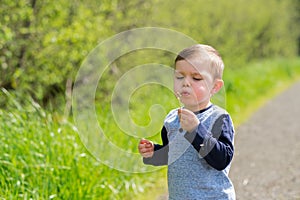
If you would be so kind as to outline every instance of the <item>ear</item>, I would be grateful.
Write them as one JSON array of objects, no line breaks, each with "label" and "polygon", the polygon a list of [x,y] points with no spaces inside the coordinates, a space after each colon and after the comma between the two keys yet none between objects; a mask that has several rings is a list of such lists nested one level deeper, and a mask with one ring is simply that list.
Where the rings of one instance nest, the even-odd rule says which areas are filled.
[{"label": "ear", "polygon": [[214,81],[214,85],[211,91],[211,95],[213,95],[218,92],[219,92],[219,90],[223,87],[224,83],[222,79],[217,79]]}]

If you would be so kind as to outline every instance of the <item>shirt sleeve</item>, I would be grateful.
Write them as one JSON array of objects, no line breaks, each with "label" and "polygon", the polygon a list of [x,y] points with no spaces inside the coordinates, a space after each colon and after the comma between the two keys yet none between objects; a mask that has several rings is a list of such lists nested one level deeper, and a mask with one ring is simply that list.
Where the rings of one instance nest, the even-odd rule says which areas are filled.
[{"label": "shirt sleeve", "polygon": [[230,163],[233,157],[234,149],[233,143],[234,131],[233,125],[229,115],[225,114],[219,117],[215,122],[213,126],[211,133],[200,123],[196,130],[190,133],[188,131],[185,135],[185,137],[193,146],[206,161],[209,165],[218,170],[222,170],[226,168]]},{"label": "shirt sleeve", "polygon": [[169,143],[167,135],[167,131],[165,127],[163,127],[161,131],[162,145],[158,144],[154,144],[154,153],[152,157],[150,158],[143,158],[144,165],[145,164],[157,166],[167,165],[168,163],[168,155],[169,147],[168,143]]}]

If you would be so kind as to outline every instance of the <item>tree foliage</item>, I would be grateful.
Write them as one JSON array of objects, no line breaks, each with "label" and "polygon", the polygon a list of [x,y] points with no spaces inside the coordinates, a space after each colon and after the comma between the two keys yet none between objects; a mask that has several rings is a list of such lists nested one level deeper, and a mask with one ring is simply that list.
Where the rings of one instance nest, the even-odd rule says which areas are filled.
[{"label": "tree foliage", "polygon": [[296,56],[299,34],[299,0],[289,0],[285,1],[271,0],[260,1],[256,0],[251,1],[237,0],[233,1],[189,0],[185,1],[157,0],[153,1],[133,0],[107,0],[99,1],[95,0],[55,1],[46,0],[42,1],[30,0],[13,1],[9,0],[2,0],[0,7],[0,72],[1,76],[0,87],[28,94],[40,102],[49,102],[59,94],[63,94],[68,81],[72,82],[81,63],[86,56],[98,43],[115,34],[135,27],[154,26],[169,28],[182,32],[198,41],[215,46],[222,54],[227,66],[232,67],[242,66],[246,62],[262,58],[283,56]]},{"label": "tree foliage", "polygon": [[[297,5],[297,1],[287,1],[267,0],[262,2],[258,0],[248,1],[243,0],[225,1],[198,0],[196,1],[188,0],[183,2],[179,1],[165,1],[157,7],[158,17],[166,20],[159,21],[157,25],[176,29],[189,35],[201,43],[207,43],[212,45],[219,49],[228,64],[236,66],[254,59],[269,57],[284,56],[291,56],[296,54],[297,50],[297,45],[296,41],[299,36],[299,28],[300,24],[295,19],[296,13],[295,5]],[[167,8],[177,12],[165,12]]]}]

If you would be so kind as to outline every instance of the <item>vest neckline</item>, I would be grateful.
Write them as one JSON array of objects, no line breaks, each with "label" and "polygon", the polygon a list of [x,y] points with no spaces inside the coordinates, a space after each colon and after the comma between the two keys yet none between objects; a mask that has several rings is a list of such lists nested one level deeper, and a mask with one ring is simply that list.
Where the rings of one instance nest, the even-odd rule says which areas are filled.
[{"label": "vest neckline", "polygon": [[196,115],[204,112],[209,109],[214,105],[212,104],[206,108],[203,109],[195,112],[193,113],[196,114]]}]

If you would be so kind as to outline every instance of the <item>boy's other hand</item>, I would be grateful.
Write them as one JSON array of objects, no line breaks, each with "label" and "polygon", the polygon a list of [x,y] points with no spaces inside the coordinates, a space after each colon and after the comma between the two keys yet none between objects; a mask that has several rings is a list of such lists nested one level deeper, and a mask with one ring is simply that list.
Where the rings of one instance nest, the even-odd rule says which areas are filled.
[{"label": "boy's other hand", "polygon": [[154,146],[153,142],[150,141],[145,139],[141,139],[138,146],[139,153],[140,153],[142,157],[147,158],[149,158],[153,156],[154,152]]}]

